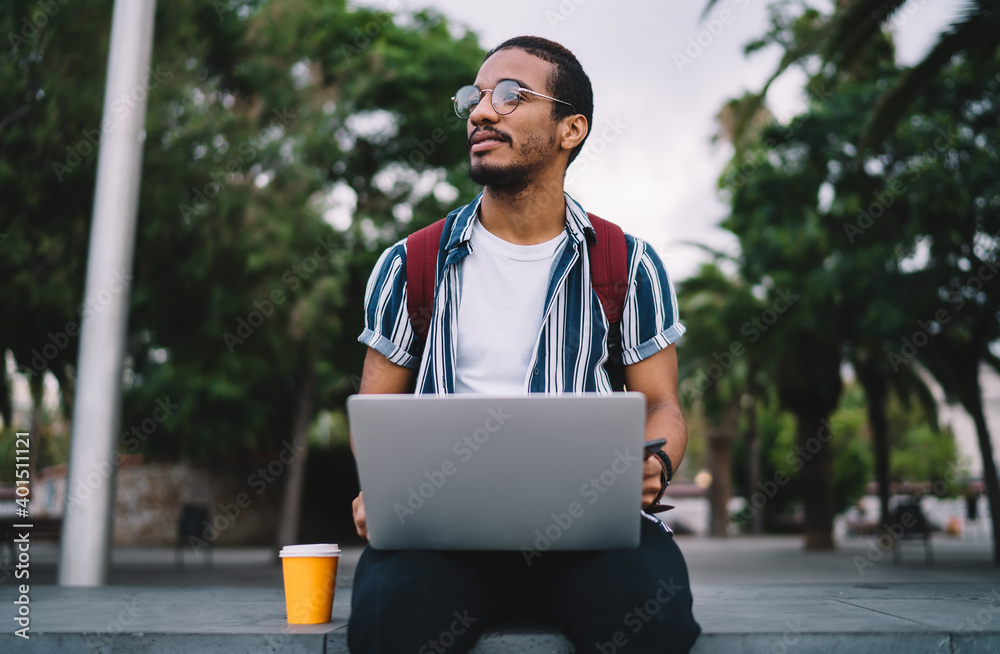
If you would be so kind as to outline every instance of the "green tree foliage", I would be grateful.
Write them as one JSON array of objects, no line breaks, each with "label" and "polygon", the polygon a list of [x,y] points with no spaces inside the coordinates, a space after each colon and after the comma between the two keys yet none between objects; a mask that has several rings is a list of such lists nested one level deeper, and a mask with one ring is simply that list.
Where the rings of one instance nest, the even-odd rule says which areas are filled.
[{"label": "green tree foliage", "polygon": [[[746,51],[751,52],[776,41],[785,46],[783,56],[777,68],[758,93],[751,96],[756,107],[762,103],[772,83],[789,68],[817,58],[843,72],[865,67],[864,56],[870,54],[873,43],[886,45],[885,36],[891,33],[896,22],[904,23],[920,8],[920,4],[903,0],[837,0],[835,13],[825,16],[805,2],[779,0],[771,5],[775,28],[766,37],[750,44]],[[905,121],[914,105],[935,79],[945,73],[953,58],[960,57],[976,76],[989,75],[1000,46],[1000,0],[971,0],[965,4],[952,24],[942,26],[936,42],[923,59],[888,85],[884,86],[869,110],[858,140],[860,152],[881,145],[899,124]],[[774,38],[791,26],[808,29],[808,37],[782,41]],[[708,12],[719,0],[708,0],[704,13]],[[749,126],[749,119],[741,122],[739,132]]]},{"label": "green tree foliage", "polygon": [[[823,449],[829,451],[833,461],[831,483],[834,512],[839,512],[851,506],[863,495],[872,473],[872,458],[866,434],[867,429],[863,393],[858,386],[847,386],[840,406],[829,418],[830,429],[824,430],[821,437],[800,446],[794,414],[782,410],[774,393],[759,402],[756,415],[756,427],[763,454],[760,481],[752,485],[744,468],[735,468],[734,484],[750,505],[731,518],[742,531],[747,531],[756,513],[761,512],[765,529],[771,531],[798,530],[805,511],[799,472]],[[734,458],[739,460],[749,456],[749,443],[741,440],[734,449]],[[813,437],[820,433],[819,428]]]},{"label": "green tree foliage", "polygon": [[102,133],[115,129],[115,118],[101,124],[111,0],[76,5],[55,4],[52,15],[38,17],[39,5],[18,0],[0,7],[0,32],[16,31],[25,19],[39,25],[5,55],[0,81],[9,92],[0,102],[0,191],[12,200],[2,208],[0,274],[0,313],[24,318],[0,325],[0,351],[10,351],[21,371],[37,380],[47,370],[58,379],[67,416],[72,413],[78,328],[83,313],[101,310],[112,293],[129,292],[130,308],[120,451],[153,458],[229,464],[286,448],[298,453],[282,479],[285,495],[277,542],[295,541],[304,480],[309,426],[318,410],[342,408],[347,395],[356,390],[364,351],[357,343],[365,282],[380,251],[403,234],[445,214],[454,198],[472,187],[464,174],[465,130],[447,98],[475,75],[483,54],[472,34],[455,37],[445,19],[430,11],[399,16],[348,6],[345,0],[183,0],[157,4],[153,66],[146,84],[111,102],[115,117],[134,110],[134,97],[149,94],[134,269],[117,272],[94,299],[82,297],[97,148]]},{"label": "green tree foliage", "polygon": [[[987,346],[997,338],[1000,285],[988,285],[978,271],[997,265],[1000,229],[995,168],[997,160],[997,61],[985,77],[964,62],[953,64],[914,107],[905,123],[877,150],[859,154],[856,144],[865,128],[865,115],[857,108],[871,106],[900,73],[881,34],[854,57],[851,68],[814,67],[806,87],[811,99],[808,110],[785,125],[773,125],[746,139],[721,183],[732,202],[732,215],[723,224],[741,239],[741,274],[770,293],[788,286],[804,298],[795,311],[763,344],[773,362],[780,403],[798,417],[800,445],[836,402],[842,359],[853,360],[867,389],[895,386],[906,396],[921,385],[903,380],[903,366],[920,359],[947,391],[962,399],[974,418],[982,412],[977,379],[980,362],[992,360]],[[807,537],[832,528],[830,458],[824,456],[812,471],[803,469]],[[761,43],[777,43],[793,55],[800,44],[813,38],[826,19],[809,9],[800,14],[776,12],[775,27]],[[980,435],[985,461],[993,461],[988,436]],[[758,111],[752,97],[742,103],[744,113]],[[995,472],[986,464],[987,485],[995,487]],[[821,535],[811,545],[830,545],[833,541]]]},{"label": "green tree foliage", "polygon": [[[698,327],[679,344],[680,377],[684,380],[680,388],[681,397],[686,409],[699,413],[702,419],[695,424],[700,428],[708,447],[708,466],[712,479],[709,495],[711,514],[710,536],[725,537],[729,530],[728,502],[731,496],[732,460],[732,446],[741,434],[739,427],[748,400],[752,400],[762,385],[758,372],[762,365],[746,331],[762,311],[760,303],[741,280],[728,278],[716,264],[703,265],[697,275],[683,281],[679,287],[680,312],[688,323]],[[754,430],[744,430],[752,437]],[[751,459],[751,469],[756,465]]]},{"label": "green tree foliage", "polygon": [[[462,164],[465,152],[465,126],[451,114],[450,95],[474,76],[483,53],[471,33],[455,38],[446,20],[432,11],[400,16],[349,6],[342,0],[228,0],[214,3],[182,0],[158,3],[149,89],[149,98],[134,269],[120,274],[131,286],[122,448],[156,458],[210,460],[279,447],[290,436],[302,406],[310,416],[323,407],[339,407],[355,386],[364,350],[356,343],[365,281],[381,248],[412,229],[444,215],[456,194],[470,191]],[[68,410],[72,403],[78,327],[84,310],[101,310],[101,298],[82,298],[97,155],[101,119],[112,1],[64,4],[22,42],[4,51],[0,77],[0,191],[5,199],[0,212],[0,314],[18,319],[0,321],[0,351],[11,351],[21,371],[33,376],[48,371],[58,378]],[[33,20],[39,5],[19,0],[0,6],[0,33],[21,33],[23,19]],[[165,421],[151,421],[159,401],[176,406]],[[350,219],[345,223],[325,220],[333,210]]]}]

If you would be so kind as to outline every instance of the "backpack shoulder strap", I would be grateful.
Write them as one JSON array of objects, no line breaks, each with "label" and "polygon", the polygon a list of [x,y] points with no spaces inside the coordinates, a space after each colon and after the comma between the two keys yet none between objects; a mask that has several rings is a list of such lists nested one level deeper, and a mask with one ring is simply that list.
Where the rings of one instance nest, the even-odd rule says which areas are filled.
[{"label": "backpack shoulder strap", "polygon": [[[596,232],[596,243],[589,246],[592,283],[610,324],[621,322],[628,283],[627,246],[623,231],[618,225],[604,220],[593,214],[587,214]],[[407,311],[416,336],[422,341],[426,339],[432,313],[436,284],[438,251],[446,219],[442,219],[410,235],[407,239]]]},{"label": "backpack shoulder strap", "polygon": [[446,219],[442,219],[407,236],[406,249],[407,309],[413,330],[420,341],[425,341],[432,314],[436,283],[438,253]]},{"label": "backpack shoulder strap", "polygon": [[592,285],[600,300],[609,323],[613,324],[621,321],[624,309],[624,304],[628,286],[627,243],[622,229],[615,224],[588,213],[589,218],[596,234],[596,243],[589,246]]}]

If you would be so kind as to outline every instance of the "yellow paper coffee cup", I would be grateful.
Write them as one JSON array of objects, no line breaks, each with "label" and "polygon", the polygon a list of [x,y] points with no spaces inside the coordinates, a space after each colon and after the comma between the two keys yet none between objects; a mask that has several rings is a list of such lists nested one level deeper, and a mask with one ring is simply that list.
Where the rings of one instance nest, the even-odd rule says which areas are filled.
[{"label": "yellow paper coffee cup", "polygon": [[329,622],[331,617],[337,569],[341,551],[337,544],[304,544],[284,546],[279,554],[282,560],[287,617],[289,624],[316,624]]}]

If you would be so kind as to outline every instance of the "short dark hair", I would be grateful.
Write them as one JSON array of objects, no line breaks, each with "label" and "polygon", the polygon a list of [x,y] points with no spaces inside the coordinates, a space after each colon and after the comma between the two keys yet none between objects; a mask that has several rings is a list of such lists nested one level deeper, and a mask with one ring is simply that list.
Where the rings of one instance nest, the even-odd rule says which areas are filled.
[{"label": "short dark hair", "polygon": [[[484,61],[500,50],[509,49],[520,49],[554,65],[554,71],[550,79],[548,93],[554,97],[572,104],[578,114],[582,114],[587,120],[588,132],[583,141],[571,151],[568,164],[577,157],[590,133],[593,121],[593,92],[590,80],[577,59],[570,50],[559,44],[541,37],[529,36],[518,36],[505,41],[490,51],[486,56]],[[567,105],[558,102],[553,102],[553,116],[557,121],[574,113]]]}]

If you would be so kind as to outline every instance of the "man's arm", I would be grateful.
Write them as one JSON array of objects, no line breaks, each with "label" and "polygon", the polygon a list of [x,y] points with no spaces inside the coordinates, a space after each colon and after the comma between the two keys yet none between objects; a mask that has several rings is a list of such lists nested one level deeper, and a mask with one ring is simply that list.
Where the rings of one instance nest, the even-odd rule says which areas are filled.
[{"label": "man's arm", "polygon": [[[685,453],[687,442],[687,429],[680,405],[678,387],[678,365],[675,345],[671,345],[638,363],[624,367],[625,386],[628,390],[640,392],[646,396],[647,408],[645,440],[667,439],[663,449],[669,456],[675,473],[678,469]],[[643,506],[650,504],[661,488],[660,473],[662,467],[657,457],[651,457],[644,462],[643,497]]]},{"label": "man's arm", "polygon": [[383,355],[369,346],[364,364],[359,393],[366,394],[413,393],[417,369],[408,368],[391,362]]},{"label": "man's arm", "polygon": [[[359,394],[404,394],[413,392],[417,370],[400,366],[389,361],[384,355],[369,347],[365,359],[360,386]],[[366,517],[363,501],[363,494],[359,493],[358,497],[354,500],[352,506],[357,533],[363,538],[367,539]],[[352,454],[354,450],[353,435],[351,432],[350,437]]]}]

